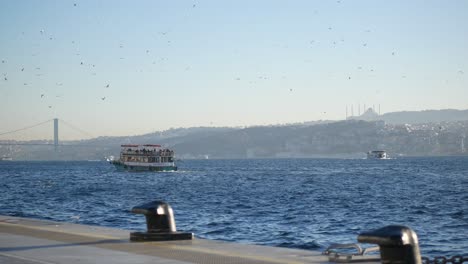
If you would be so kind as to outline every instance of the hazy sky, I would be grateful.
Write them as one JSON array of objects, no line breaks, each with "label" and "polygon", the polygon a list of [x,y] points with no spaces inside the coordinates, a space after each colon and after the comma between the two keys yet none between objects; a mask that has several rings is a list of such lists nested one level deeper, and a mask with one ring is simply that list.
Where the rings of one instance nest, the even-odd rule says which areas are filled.
[{"label": "hazy sky", "polygon": [[[344,119],[346,106],[353,106],[356,115],[359,104],[369,106],[380,104],[382,113],[395,111],[455,108],[468,109],[468,1],[345,0],[337,1],[184,1],[83,1],[5,0],[0,2],[0,134],[55,118],[59,118],[93,136],[137,135],[177,127],[206,126],[244,126],[289,123],[325,119]],[[0,139],[52,139],[52,122],[23,132],[1,135]],[[89,136],[61,125],[61,139],[84,138]]]}]

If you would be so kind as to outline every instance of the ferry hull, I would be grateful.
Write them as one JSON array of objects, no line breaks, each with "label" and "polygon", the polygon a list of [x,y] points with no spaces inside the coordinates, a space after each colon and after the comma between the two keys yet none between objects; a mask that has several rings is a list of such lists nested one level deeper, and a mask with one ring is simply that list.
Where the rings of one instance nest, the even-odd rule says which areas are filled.
[{"label": "ferry hull", "polygon": [[144,164],[146,165],[136,164],[128,164],[122,163],[118,161],[115,161],[111,163],[120,171],[145,171],[162,172],[177,171],[177,166],[173,165],[150,165]]}]

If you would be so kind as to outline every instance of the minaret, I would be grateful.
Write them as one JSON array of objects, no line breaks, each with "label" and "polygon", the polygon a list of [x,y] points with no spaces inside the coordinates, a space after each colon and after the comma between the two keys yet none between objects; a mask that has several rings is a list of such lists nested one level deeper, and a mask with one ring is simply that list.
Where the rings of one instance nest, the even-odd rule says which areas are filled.
[{"label": "minaret", "polygon": [[464,141],[465,137],[465,134],[463,134],[461,138],[461,152],[464,153],[466,152]]},{"label": "minaret", "polygon": [[54,121],[54,147],[55,151],[57,151],[59,142],[58,135],[58,118],[55,118]]}]

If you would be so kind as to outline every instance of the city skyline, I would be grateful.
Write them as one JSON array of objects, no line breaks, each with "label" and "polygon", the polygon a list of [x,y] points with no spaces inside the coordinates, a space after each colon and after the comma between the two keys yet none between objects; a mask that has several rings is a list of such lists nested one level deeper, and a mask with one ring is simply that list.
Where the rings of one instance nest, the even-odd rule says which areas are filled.
[{"label": "city skyline", "polygon": [[[94,136],[136,135],[180,127],[213,126],[247,126],[292,123],[316,120],[345,120],[345,107],[364,105],[382,105],[382,114],[387,112],[435,109],[468,109],[467,91],[468,37],[468,3],[464,1],[416,1],[408,3],[404,1],[294,1],[287,4],[277,1],[243,1],[232,3],[212,1],[98,1],[5,1],[0,12],[0,73],[1,119],[0,134],[55,118],[65,120]],[[19,135],[17,139],[35,139],[50,138],[50,128]],[[70,139],[87,138],[76,133]]]}]

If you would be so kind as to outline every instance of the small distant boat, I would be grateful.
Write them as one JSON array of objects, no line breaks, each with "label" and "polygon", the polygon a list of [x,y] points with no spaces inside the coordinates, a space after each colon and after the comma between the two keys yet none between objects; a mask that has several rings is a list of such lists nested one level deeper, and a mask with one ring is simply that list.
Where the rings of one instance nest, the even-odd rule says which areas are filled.
[{"label": "small distant boat", "polygon": [[375,151],[371,151],[367,152],[367,159],[387,159],[388,157],[386,152],[382,150],[373,150]]},{"label": "small distant boat", "polygon": [[110,160],[109,162],[114,165],[120,170],[135,171],[176,171],[177,167],[175,164],[175,154],[173,150],[161,147],[161,145],[148,144],[142,145],[127,144],[121,146],[120,158],[117,160]]},{"label": "small distant boat", "polygon": [[3,156],[0,160],[3,161],[12,161],[13,160],[12,157],[7,156]]}]

